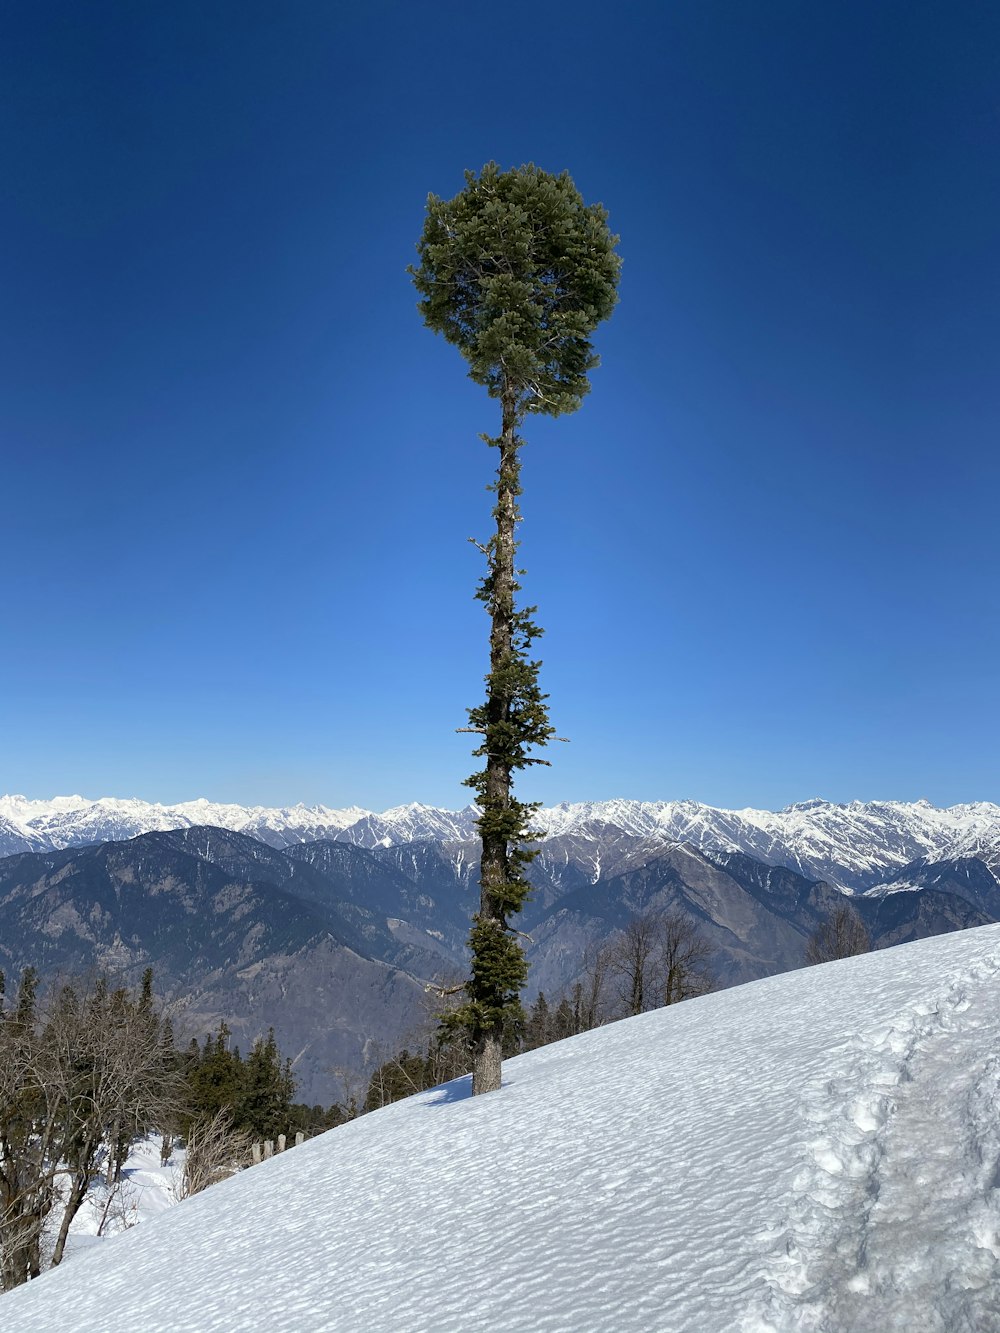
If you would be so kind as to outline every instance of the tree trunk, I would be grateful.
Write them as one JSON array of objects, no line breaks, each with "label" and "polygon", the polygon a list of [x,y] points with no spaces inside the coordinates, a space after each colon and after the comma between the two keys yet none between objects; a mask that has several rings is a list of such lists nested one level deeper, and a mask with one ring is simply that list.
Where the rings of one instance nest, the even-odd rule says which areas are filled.
[{"label": "tree trunk", "polygon": [[[503,725],[509,721],[511,705],[509,691],[501,687],[502,669],[510,659],[513,644],[514,610],[516,501],[519,469],[516,408],[511,396],[502,398],[503,415],[495,509],[497,526],[491,574],[493,578],[491,603],[490,666],[487,703],[487,730]],[[499,932],[507,929],[493,890],[507,883],[511,873],[507,837],[484,829],[482,838],[480,922],[493,924]],[[503,1027],[498,1022],[481,1033],[473,1046],[473,1096],[500,1089]],[[487,753],[485,803],[494,811],[510,807],[511,769],[499,755]]]},{"label": "tree trunk", "polygon": [[502,1057],[502,1032],[492,1031],[482,1035],[475,1045],[473,1051],[473,1095],[499,1090],[501,1083]]},{"label": "tree trunk", "polygon": [[52,1267],[58,1266],[62,1261],[71,1223],[83,1204],[90,1179],[90,1172],[86,1171],[80,1173],[73,1178],[63,1214],[51,1262]]},{"label": "tree trunk", "polygon": [[40,1238],[48,1208],[50,1189],[45,1182],[31,1181],[31,1163],[21,1172],[16,1164],[7,1159],[0,1175],[0,1220],[0,1290],[10,1290],[40,1275],[41,1267]]}]

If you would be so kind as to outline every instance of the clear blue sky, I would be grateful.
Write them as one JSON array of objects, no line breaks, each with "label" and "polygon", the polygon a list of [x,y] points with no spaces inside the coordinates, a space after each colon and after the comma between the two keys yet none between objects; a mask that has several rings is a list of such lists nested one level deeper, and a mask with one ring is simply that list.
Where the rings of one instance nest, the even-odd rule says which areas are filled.
[{"label": "clear blue sky", "polygon": [[569,170],[586,200],[607,206],[625,258],[620,307],[596,336],[603,363],[580,413],[527,428],[523,547],[555,725],[570,739],[521,789],[546,801],[627,796],[775,806],[812,796],[999,800],[997,499],[1000,476],[1000,9],[985,3],[633,3],[411,3],[34,3],[5,6],[0,24],[0,400],[4,640],[0,666],[0,788],[40,796],[61,792],[381,807],[407,800],[463,805],[470,738],[453,734],[481,693],[488,622],[472,595],[480,560],[466,538],[487,536],[491,454],[476,436],[496,428],[496,404],[467,379],[459,353],[422,327],[407,274],[428,191],[450,197],[485,160]]}]

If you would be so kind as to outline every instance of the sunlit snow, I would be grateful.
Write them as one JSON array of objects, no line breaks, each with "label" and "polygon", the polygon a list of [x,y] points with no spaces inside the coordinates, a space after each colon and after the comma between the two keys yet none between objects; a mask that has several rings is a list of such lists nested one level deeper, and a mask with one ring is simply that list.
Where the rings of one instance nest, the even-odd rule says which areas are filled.
[{"label": "sunlit snow", "polygon": [[472,1101],[465,1079],[403,1102],[328,1133],[88,1250],[0,1302],[4,1330],[59,1333],[249,1330],[301,1333],[311,1330],[564,1330],[568,1333],[890,1333],[983,1333],[1000,1328],[1000,926],[989,926],[754,983],[597,1030],[507,1062],[503,1090]]},{"label": "sunlit snow", "polygon": [[[977,856],[1000,875],[1000,806],[983,801],[940,809],[925,802],[874,801],[839,804],[817,799],[792,805],[780,811],[719,809],[691,801],[655,802],[615,799],[601,802],[566,803],[539,810],[536,823],[551,839],[563,836],[600,843],[615,832],[667,846],[685,842],[705,852],[741,851],[768,864],[785,865],[813,879],[825,879],[851,892],[896,879],[901,868],[920,858],[931,860]],[[105,797],[93,802],[77,796],[41,801],[18,796],[0,796],[0,848],[15,852],[59,848],[98,841],[129,838],[148,831],[211,824],[259,838],[277,847],[331,837],[369,848],[393,846],[416,839],[461,840],[475,837],[475,807],[453,812],[411,802],[377,814],[357,807],[336,810],[320,805],[270,808],[211,803],[203,798],[171,806]]]}]

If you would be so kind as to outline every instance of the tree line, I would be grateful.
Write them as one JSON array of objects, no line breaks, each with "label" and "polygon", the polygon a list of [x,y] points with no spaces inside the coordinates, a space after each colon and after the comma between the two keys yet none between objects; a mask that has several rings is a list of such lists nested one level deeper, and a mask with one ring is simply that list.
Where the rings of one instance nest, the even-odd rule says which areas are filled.
[{"label": "tree line", "polygon": [[[631,918],[612,939],[588,949],[580,960],[580,977],[566,992],[551,1000],[541,991],[527,1011],[520,1006],[507,1012],[501,1036],[501,1053],[504,1059],[621,1019],[707,993],[715,983],[710,967],[711,948],[692,922],[679,911],[650,909]],[[474,1051],[464,1037],[464,1028],[439,1018],[436,1025],[432,1019],[404,1048],[378,1064],[372,1073],[363,1099],[355,1109],[360,1113],[373,1110],[467,1073],[473,1066]]]},{"label": "tree line", "polygon": [[[296,1103],[292,1064],[281,1056],[273,1031],[255,1041],[244,1057],[225,1023],[202,1040],[178,1046],[171,1021],[155,1004],[151,969],[136,988],[111,984],[106,977],[55,986],[41,1002],[36,970],[25,969],[11,998],[0,972],[0,1289],[9,1290],[62,1261],[70,1228],[96,1178],[113,1188],[136,1137],[159,1133],[164,1164],[178,1140],[187,1146],[180,1195],[191,1194],[250,1163],[252,1142],[302,1130],[307,1136],[468,1073],[475,1053],[464,1029],[433,1013],[406,1047],[378,1063],[360,1090],[345,1087],[343,1100],[327,1108]],[[710,947],[691,920],[676,910],[649,910],[635,915],[610,939],[586,950],[574,985],[555,998],[539,993],[527,1011],[518,1006],[506,1015],[500,1042],[505,1059],[620,1019],[699,996],[714,988]],[[854,909],[846,901],[835,906],[806,943],[806,962],[817,963],[868,951],[870,940]]]},{"label": "tree line", "polygon": [[[691,919],[674,909],[650,909],[634,915],[614,937],[588,948],[582,958],[578,981],[552,1001],[541,991],[531,1006],[507,1011],[501,1039],[501,1055],[506,1059],[612,1022],[709,993],[718,983],[711,966],[712,948]],[[400,1050],[377,1064],[370,1077],[362,1100],[351,1099],[339,1109],[344,1116],[366,1113],[466,1074],[473,1065],[473,1053],[462,1039],[463,1030],[437,1015]],[[804,962],[813,965],[868,952],[872,945],[867,931],[855,909],[845,900],[832,907],[806,940]]]},{"label": "tree line", "polygon": [[137,988],[113,984],[104,976],[54,987],[42,998],[36,970],[24,969],[14,995],[9,998],[0,972],[0,1289],[7,1290],[38,1276],[44,1267],[58,1265],[64,1257],[69,1231],[95,1179],[114,1189],[135,1138],[153,1133],[162,1137],[161,1159],[165,1164],[177,1140],[188,1148],[178,1191],[187,1195],[249,1163],[250,1141],[300,1129],[314,1133],[344,1117],[339,1111],[294,1104],[295,1081],[288,1061],[282,1059],[271,1031],[242,1056],[224,1024],[213,1034],[182,1049],[176,1043],[172,1024],[154,1002],[152,970],[147,970]]}]

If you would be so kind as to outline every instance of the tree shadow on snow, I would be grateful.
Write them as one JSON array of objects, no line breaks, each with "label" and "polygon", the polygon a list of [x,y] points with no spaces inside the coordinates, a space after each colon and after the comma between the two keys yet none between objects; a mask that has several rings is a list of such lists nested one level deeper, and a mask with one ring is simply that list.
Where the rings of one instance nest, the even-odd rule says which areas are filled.
[{"label": "tree shadow on snow", "polygon": [[472,1079],[470,1074],[453,1080],[435,1089],[433,1094],[426,1104],[429,1108],[465,1100],[471,1098]]}]

